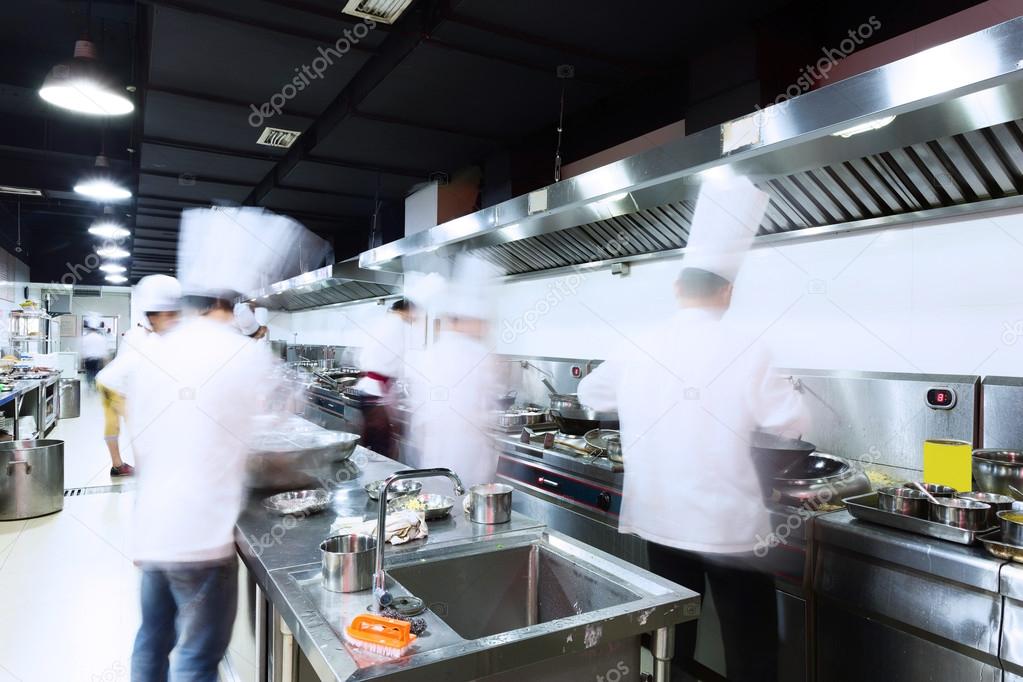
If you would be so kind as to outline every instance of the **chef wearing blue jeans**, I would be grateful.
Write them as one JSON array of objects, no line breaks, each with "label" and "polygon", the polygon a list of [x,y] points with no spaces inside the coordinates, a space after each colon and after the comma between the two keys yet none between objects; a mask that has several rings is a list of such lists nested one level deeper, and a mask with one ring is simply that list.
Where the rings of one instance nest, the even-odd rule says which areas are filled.
[{"label": "chef wearing blue jeans", "polygon": [[152,335],[125,375],[126,420],[136,458],[137,493],[134,512],[133,559],[142,570],[141,591],[142,622],[136,637],[132,660],[132,682],[217,682],[219,664],[229,644],[237,607],[237,564],[233,531],[245,498],[244,486],[248,436],[272,389],[273,363],[269,350],[240,333],[234,323],[234,302],[241,293],[257,289],[261,276],[275,282],[285,277],[273,260],[287,254],[305,229],[293,222],[252,208],[185,211],[182,218],[178,273],[188,312],[176,328],[164,335]]}]

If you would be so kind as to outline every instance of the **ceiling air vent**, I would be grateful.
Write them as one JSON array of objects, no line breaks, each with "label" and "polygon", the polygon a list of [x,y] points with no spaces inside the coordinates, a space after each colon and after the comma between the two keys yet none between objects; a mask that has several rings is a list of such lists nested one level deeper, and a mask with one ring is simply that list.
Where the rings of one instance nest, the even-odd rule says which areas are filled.
[{"label": "ceiling air vent", "polygon": [[351,15],[392,25],[410,5],[411,0],[348,0],[342,12]]},{"label": "ceiling air vent", "polygon": [[267,127],[262,132],[257,142],[258,144],[280,148],[290,148],[301,132]]}]

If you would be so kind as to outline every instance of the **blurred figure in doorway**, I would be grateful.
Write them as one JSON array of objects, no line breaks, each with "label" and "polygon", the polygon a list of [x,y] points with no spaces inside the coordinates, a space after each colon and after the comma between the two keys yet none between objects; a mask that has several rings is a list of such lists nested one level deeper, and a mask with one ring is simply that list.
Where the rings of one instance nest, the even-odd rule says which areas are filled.
[{"label": "blurred figure in doorway", "polygon": [[83,366],[86,376],[86,382],[89,387],[95,389],[96,385],[96,376],[109,356],[108,339],[103,330],[104,325],[101,319],[95,314],[86,314],[83,319],[83,333],[80,348]]}]

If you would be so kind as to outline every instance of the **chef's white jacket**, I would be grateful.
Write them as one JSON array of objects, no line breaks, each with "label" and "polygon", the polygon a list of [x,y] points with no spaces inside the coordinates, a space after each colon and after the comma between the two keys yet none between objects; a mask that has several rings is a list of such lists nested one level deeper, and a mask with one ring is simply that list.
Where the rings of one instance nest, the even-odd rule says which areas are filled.
[{"label": "chef's white jacket", "polygon": [[[405,330],[407,325],[397,313],[388,312],[367,331],[367,340],[359,360],[359,368],[364,372],[374,372],[383,376],[389,377],[393,380],[402,377],[405,348]],[[355,388],[370,395],[381,397],[389,394],[390,387],[375,379],[363,377],[357,383]]]},{"label": "chef's white jacket", "polygon": [[99,332],[89,330],[82,336],[80,348],[81,354],[84,359],[93,359],[106,358],[110,351],[107,337],[103,334]]},{"label": "chef's white jacket", "polygon": [[[493,437],[487,433],[488,408],[498,391],[490,349],[481,341],[466,335],[449,331],[442,331],[435,342],[409,372],[411,387],[410,406],[413,412],[409,428],[414,448],[409,462],[417,468],[446,467],[458,474],[467,489],[476,484],[495,482],[498,456]],[[436,483],[425,479],[424,484],[436,489]]]},{"label": "chef's white jacket", "polygon": [[227,324],[202,317],[184,321],[164,336],[153,335],[135,361],[125,383],[128,428],[135,454],[138,486],[134,516],[133,558],[141,564],[167,564],[211,562],[228,558],[234,554],[233,530],[243,502],[246,446],[252,419],[262,407],[264,397],[271,389],[271,354]]},{"label": "chef's white jacket", "polygon": [[[132,371],[135,360],[145,359],[145,347],[153,333],[139,326],[135,326],[125,333],[121,341],[116,357],[99,372],[96,379],[99,384],[117,392],[123,394],[125,389],[125,383],[128,372]],[[142,358],[134,357],[137,353],[144,353]]]},{"label": "chef's white jacket", "polygon": [[649,541],[679,549],[710,553],[738,553],[751,551],[770,532],[767,513],[749,449],[749,432],[759,429],[795,438],[806,428],[800,395],[785,379],[772,374],[769,351],[754,334],[740,329],[709,310],[685,308],[664,324],[628,345],[626,351],[602,364],[580,383],[578,394],[583,405],[599,410],[619,411],[625,468],[619,532],[633,533]]}]

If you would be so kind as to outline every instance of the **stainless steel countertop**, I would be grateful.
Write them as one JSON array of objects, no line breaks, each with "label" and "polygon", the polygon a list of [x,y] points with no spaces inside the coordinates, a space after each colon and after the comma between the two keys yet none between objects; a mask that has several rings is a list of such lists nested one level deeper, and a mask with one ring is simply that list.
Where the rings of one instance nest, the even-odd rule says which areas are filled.
[{"label": "stainless steel countertop", "polygon": [[991,556],[980,546],[965,546],[854,519],[847,510],[817,516],[814,528],[815,542],[834,545],[872,557],[884,562],[892,563],[998,594],[1000,570],[1005,561]]},{"label": "stainless steel countertop", "polygon": [[[387,549],[386,568],[487,550],[540,543],[636,593],[640,598],[627,604],[573,616],[474,640],[464,640],[431,612],[424,613],[429,629],[410,654],[395,662],[350,651],[338,637],[344,621],[361,612],[372,603],[371,591],[343,595],[322,590],[319,583],[320,553],[318,547],[336,516],[375,515],[376,504],[371,502],[361,486],[405,467],[359,446],[349,463],[332,467],[323,477],[336,492],[334,506],[320,514],[291,521],[270,513],[261,506],[268,493],[253,493],[237,523],[235,535],[239,552],[248,569],[287,624],[317,674],[326,679],[347,680],[393,679],[398,680],[471,680],[542,659],[585,651],[597,640],[620,639],[698,617],[699,595],[560,534],[547,532],[541,524],[513,511],[511,522],[493,527],[473,524],[457,509],[448,520],[429,522],[429,538]],[[396,595],[405,592],[400,585],[390,584]]]},{"label": "stainless steel countertop", "polygon": [[0,405],[4,405],[12,400],[17,396],[26,394],[34,390],[53,383],[59,379],[59,373],[52,377],[44,379],[18,380],[11,384],[12,390],[0,392]]}]

